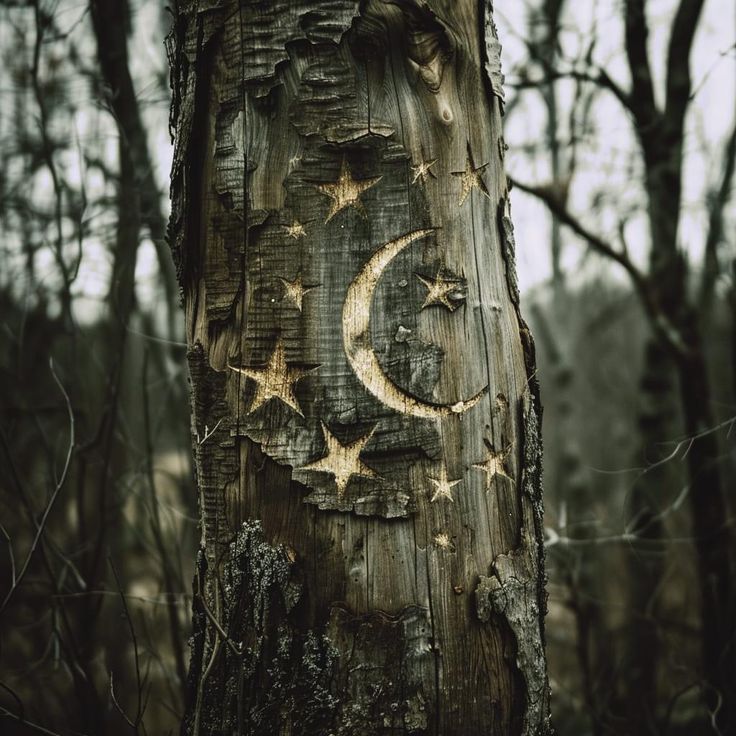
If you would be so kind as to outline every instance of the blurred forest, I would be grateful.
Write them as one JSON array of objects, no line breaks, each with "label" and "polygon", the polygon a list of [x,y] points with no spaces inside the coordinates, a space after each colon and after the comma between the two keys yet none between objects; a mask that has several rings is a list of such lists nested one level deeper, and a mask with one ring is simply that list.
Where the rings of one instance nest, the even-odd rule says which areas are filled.
[{"label": "blurred forest", "polygon": [[[505,47],[507,169],[512,180],[523,308],[536,337],[544,413],[548,598],[547,640],[555,727],[562,736],[622,734],[728,734],[722,724],[736,728],[736,549],[733,543],[736,398],[736,182],[736,11],[731,0],[601,0],[583,4],[554,0],[496,1],[500,37]],[[166,39],[172,17],[163,0],[6,0],[0,6],[0,372],[0,731],[10,734],[161,734],[178,732],[187,663],[192,574],[199,535],[190,459],[191,439],[182,314],[168,246],[169,90]]]}]

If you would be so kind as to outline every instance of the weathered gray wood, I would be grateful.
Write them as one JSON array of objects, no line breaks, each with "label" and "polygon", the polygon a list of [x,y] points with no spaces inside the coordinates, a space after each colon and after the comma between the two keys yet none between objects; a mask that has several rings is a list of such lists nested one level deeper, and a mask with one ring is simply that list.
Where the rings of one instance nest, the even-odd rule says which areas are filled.
[{"label": "weathered gray wood", "polygon": [[203,527],[186,734],[543,734],[549,731],[544,651],[539,416],[532,341],[519,314],[507,189],[502,162],[500,65],[490,6],[473,2],[212,2],[180,2],[172,54],[176,148],[172,177],[171,239],[178,262],[187,316],[196,464]]}]

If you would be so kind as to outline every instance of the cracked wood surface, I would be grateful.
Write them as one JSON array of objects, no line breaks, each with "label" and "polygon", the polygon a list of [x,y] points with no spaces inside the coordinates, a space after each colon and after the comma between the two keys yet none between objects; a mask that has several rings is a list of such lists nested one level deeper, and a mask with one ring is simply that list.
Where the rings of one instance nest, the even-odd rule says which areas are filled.
[{"label": "cracked wood surface", "polygon": [[547,734],[548,704],[542,621],[544,609],[538,407],[532,342],[518,311],[512,233],[502,161],[500,64],[489,4],[468,1],[246,2],[181,1],[171,44],[175,150],[170,233],[186,306],[193,412],[196,464],[202,531],[186,733],[311,734]]}]

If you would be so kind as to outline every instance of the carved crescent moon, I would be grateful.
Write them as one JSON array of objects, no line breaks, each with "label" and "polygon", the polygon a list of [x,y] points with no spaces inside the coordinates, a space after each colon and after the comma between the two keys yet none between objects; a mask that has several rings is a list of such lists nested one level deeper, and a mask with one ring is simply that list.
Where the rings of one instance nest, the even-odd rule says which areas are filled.
[{"label": "carved crescent moon", "polygon": [[383,371],[371,344],[370,327],[370,313],[373,296],[381,275],[394,258],[413,242],[432,233],[432,228],[414,231],[382,245],[369,259],[348,287],[342,313],[343,342],[348,361],[356,376],[372,395],[388,407],[402,413],[429,419],[443,418],[465,412],[477,404],[486,392],[487,387],[468,400],[462,400],[450,405],[435,404],[422,401],[400,390]]}]

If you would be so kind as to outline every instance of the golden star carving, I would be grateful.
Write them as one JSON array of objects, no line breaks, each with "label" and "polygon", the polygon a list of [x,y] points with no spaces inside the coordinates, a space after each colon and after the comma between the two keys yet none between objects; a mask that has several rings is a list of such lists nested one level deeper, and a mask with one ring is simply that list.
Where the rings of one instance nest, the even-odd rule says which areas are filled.
[{"label": "golden star carving", "polygon": [[327,454],[322,458],[308,464],[300,469],[328,473],[334,476],[338,494],[340,496],[344,495],[348,483],[353,475],[371,478],[377,477],[377,473],[360,459],[360,455],[373,434],[373,430],[367,435],[344,445],[331,433],[325,424],[321,423],[323,433],[327,448]]},{"label": "golden star carving", "polygon": [[314,369],[304,369],[287,365],[283,341],[279,338],[269,359],[265,365],[253,367],[237,367],[229,365],[230,369],[243,375],[256,382],[256,393],[246,413],[251,413],[259,408],[272,398],[278,399],[298,413],[303,416],[294,393],[294,384]]},{"label": "golden star carving", "polygon": [[441,304],[451,311],[453,311],[460,305],[455,301],[450,300],[449,296],[458,289],[458,280],[448,280],[438,271],[435,278],[426,278],[418,274],[414,274],[428,290],[427,295],[421,309],[437,304]]},{"label": "golden star carving", "polygon": [[437,162],[437,158],[427,162],[422,161],[416,166],[410,166],[414,174],[412,181],[412,183],[416,183],[420,178],[423,183],[429,176],[436,179],[436,175],[431,171],[431,167]]},{"label": "golden star carving", "polygon": [[473,468],[483,471],[486,475],[485,480],[486,492],[490,492],[491,486],[493,481],[497,476],[504,477],[512,483],[515,481],[507,474],[504,463],[505,458],[508,453],[510,448],[508,448],[499,454],[488,448],[486,458],[482,463],[473,464]]},{"label": "golden star carving", "polygon": [[296,240],[306,235],[306,231],[303,225],[299,221],[295,219],[291,225],[285,226],[287,232],[287,236]]},{"label": "golden star carving", "polygon": [[320,184],[316,187],[324,194],[332,199],[332,205],[325,221],[325,225],[339,212],[350,205],[356,209],[365,217],[366,213],[360,197],[361,193],[372,187],[380,181],[381,176],[358,181],[353,178],[347,163],[343,158],[339,176],[336,182],[331,184]]},{"label": "golden star carving", "polygon": [[464,172],[452,172],[452,176],[457,176],[461,178],[461,190],[459,202],[459,206],[462,206],[474,188],[491,198],[486,185],[481,176],[482,171],[486,168],[488,163],[476,168],[473,159],[470,149],[468,149],[466,160],[466,166]]},{"label": "golden star carving", "polygon": [[440,469],[439,478],[428,477],[428,480],[435,486],[435,490],[429,502],[434,502],[440,498],[445,498],[452,502],[454,502],[451,489],[462,481],[460,479],[451,481],[448,479],[446,466],[442,465]]},{"label": "golden star carving", "polygon": [[283,298],[291,302],[293,306],[301,312],[304,295],[309,292],[319,287],[316,286],[310,287],[304,287],[302,281],[301,272],[299,272],[293,282],[282,278],[278,277],[284,287],[284,294]]},{"label": "golden star carving", "polygon": [[454,550],[454,546],[450,537],[447,532],[438,532],[433,538],[435,545],[439,548],[443,550]]}]

